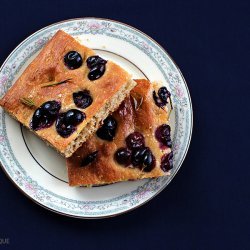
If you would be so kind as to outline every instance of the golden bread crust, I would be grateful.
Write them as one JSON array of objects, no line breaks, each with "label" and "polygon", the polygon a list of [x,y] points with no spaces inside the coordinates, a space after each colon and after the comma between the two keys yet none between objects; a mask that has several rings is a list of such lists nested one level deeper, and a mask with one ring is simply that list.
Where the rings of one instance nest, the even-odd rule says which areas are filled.
[{"label": "golden bread crust", "polygon": [[[98,185],[122,181],[158,177],[170,174],[163,171],[160,167],[160,160],[163,155],[172,152],[170,148],[161,149],[159,146],[159,142],[155,139],[155,131],[157,127],[167,122],[168,116],[167,109],[163,110],[155,105],[152,96],[154,88],[158,90],[159,86],[151,84],[146,80],[136,80],[137,86],[131,91],[130,96],[125,99],[118,109],[112,115],[118,123],[116,134],[112,142],[105,141],[94,135],[88,140],[74,153],[72,157],[66,159],[69,179],[69,185],[74,186],[81,186]],[[115,151],[122,147],[126,147],[125,138],[136,130],[145,136],[145,145],[150,148],[156,160],[156,167],[150,172],[144,172],[137,168],[125,167],[117,163],[114,158]],[[89,154],[94,152],[98,151],[97,157],[95,161],[84,167],[80,166],[83,158]],[[134,97],[137,101],[137,111],[135,108]],[[142,102],[140,101],[142,97]]]},{"label": "golden bread crust", "polygon": [[[81,124],[77,126],[77,131],[67,138],[62,137],[55,131],[55,124],[49,128],[39,130],[34,132],[40,137],[59,151],[60,153],[65,154],[65,150],[69,147],[70,143],[75,140],[83,129],[103,106],[123,87],[130,81],[130,75],[118,65],[110,61],[107,62],[105,74],[99,79],[94,81],[90,81],[87,76],[89,70],[86,65],[86,59],[90,56],[95,54],[94,51],[84,46],[72,37],[63,31],[59,30],[45,46],[36,58],[32,62],[0,101],[0,105],[12,116],[27,127],[29,127],[32,116],[34,112],[35,108],[30,108],[20,102],[20,98],[24,97],[32,99],[38,107],[45,102],[51,100],[55,100],[61,102],[62,107],[60,111],[61,112],[71,109],[71,108],[78,109],[73,102],[72,96],[73,92],[88,89],[93,97],[93,103],[87,109],[79,109],[86,114],[86,118]],[[78,51],[81,55],[83,59],[83,65],[79,68],[74,70],[70,70],[64,65],[63,58],[66,53],[73,50]],[[52,87],[41,88],[41,85],[48,82],[59,82],[67,79],[72,79],[70,82]]]}]

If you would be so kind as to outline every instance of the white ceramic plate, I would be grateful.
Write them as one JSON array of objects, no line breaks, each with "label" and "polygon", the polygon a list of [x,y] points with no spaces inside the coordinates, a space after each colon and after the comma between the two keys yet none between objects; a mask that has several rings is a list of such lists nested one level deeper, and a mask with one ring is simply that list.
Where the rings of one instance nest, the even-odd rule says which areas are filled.
[{"label": "white ceramic plate", "polygon": [[179,69],[164,49],[152,39],[140,31],[130,26],[114,21],[96,18],[82,18],[65,21],[48,26],[31,35],[14,50],[6,60],[0,70],[0,93],[2,97],[31,61],[57,30],[61,29],[78,38],[83,43],[93,49],[101,56],[107,59],[111,59],[133,74],[133,78],[147,78],[152,81],[160,81],[171,90],[174,110],[171,115],[172,134],[174,146],[174,166],[170,176],[154,179],[119,183],[105,186],[89,188],[72,188],[67,185],[67,174],[64,159],[51,148],[47,147],[43,142],[7,115],[4,111],[0,108],[0,159],[3,170],[16,186],[27,196],[40,205],[55,212],[65,215],[82,218],[97,218],[113,216],[126,212],[143,204],[163,190],[173,178],[183,162],[189,146],[192,130],[192,107],[189,92],[184,79]]}]

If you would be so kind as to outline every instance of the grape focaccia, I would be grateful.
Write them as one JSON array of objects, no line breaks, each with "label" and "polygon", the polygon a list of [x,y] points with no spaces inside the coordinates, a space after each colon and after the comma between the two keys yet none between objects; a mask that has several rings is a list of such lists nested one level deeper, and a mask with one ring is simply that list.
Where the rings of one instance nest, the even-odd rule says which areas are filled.
[{"label": "grape focaccia", "polygon": [[50,145],[66,157],[71,156],[74,151],[96,131],[101,123],[109,114],[115,110],[129,93],[136,83],[132,80],[129,74],[119,66],[111,61],[107,61],[96,55],[94,51],[86,47],[81,44],[71,36],[60,29],[46,45],[34,60],[30,64],[23,73],[0,101],[0,105],[12,116],[24,125],[29,128]]},{"label": "grape focaccia", "polygon": [[136,80],[137,86],[131,91],[130,96],[125,99],[118,109],[112,115],[105,119],[102,127],[97,130],[96,134],[86,141],[71,157],[66,159],[69,181],[69,186],[87,186],[107,184],[123,181],[158,177],[168,175],[173,163],[172,143],[170,135],[170,126],[168,125],[169,115],[167,103],[171,103],[170,94],[166,87],[160,87],[156,84],[152,84],[146,80]]}]

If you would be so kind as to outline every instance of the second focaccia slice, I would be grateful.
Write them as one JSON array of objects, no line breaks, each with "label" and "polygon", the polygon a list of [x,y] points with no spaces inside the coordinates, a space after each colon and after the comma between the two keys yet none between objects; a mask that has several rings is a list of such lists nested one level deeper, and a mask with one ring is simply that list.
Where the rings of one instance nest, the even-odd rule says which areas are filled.
[{"label": "second focaccia slice", "polygon": [[110,112],[114,111],[129,93],[135,84],[128,73],[116,64],[96,56],[94,51],[84,46],[67,33],[59,30],[46,45],[6,94],[0,101],[0,105],[12,116],[31,130],[66,157],[69,157],[90,135],[96,131],[102,121],[107,117]]},{"label": "second focaccia slice", "polygon": [[151,84],[146,80],[137,80],[137,86],[131,91],[130,96],[126,98],[117,111],[107,118],[101,128],[74,153],[74,155],[66,160],[68,169],[69,185],[74,186],[87,186],[107,184],[121,181],[134,180],[158,177],[168,175],[173,163],[173,155],[171,150],[172,144],[170,136],[170,127],[168,124],[169,113],[166,106],[169,101],[170,94],[166,88]]}]

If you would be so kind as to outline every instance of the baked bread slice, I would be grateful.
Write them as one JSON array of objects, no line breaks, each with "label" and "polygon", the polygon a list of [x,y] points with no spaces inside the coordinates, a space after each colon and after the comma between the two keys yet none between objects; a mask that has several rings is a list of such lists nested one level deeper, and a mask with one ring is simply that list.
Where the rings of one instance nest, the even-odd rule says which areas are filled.
[{"label": "baked bread slice", "polygon": [[69,186],[87,186],[108,184],[122,181],[135,180],[146,178],[151,178],[169,175],[173,162],[173,154],[171,150],[172,144],[170,136],[170,126],[168,125],[169,111],[166,104],[171,102],[170,98],[170,94],[166,87],[160,87],[156,84],[152,84],[146,80],[136,80],[137,86],[131,91],[130,96],[126,98],[117,110],[105,120],[103,126],[74,153],[71,157],[66,159],[68,171]]},{"label": "baked bread slice", "polygon": [[128,73],[119,66],[111,61],[107,61],[95,55],[94,51],[86,47],[81,44],[71,36],[60,29],[46,45],[39,54],[30,64],[19,78],[0,101],[0,105],[12,116],[24,125],[29,128],[50,145],[66,157],[71,156],[73,152],[97,130],[100,124],[109,114],[119,107],[120,104],[136,84]]}]

